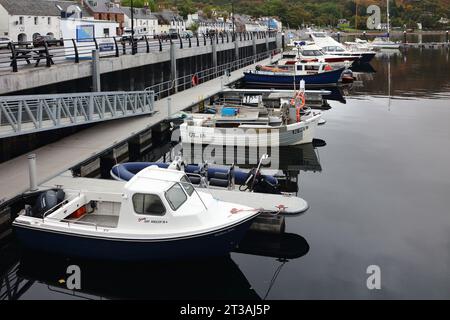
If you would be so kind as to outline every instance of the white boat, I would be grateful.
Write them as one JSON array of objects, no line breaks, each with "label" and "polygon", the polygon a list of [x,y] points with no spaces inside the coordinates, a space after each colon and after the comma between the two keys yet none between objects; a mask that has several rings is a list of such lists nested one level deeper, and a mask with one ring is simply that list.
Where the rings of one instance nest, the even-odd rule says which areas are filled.
[{"label": "white boat", "polygon": [[[128,182],[95,179],[67,177],[60,182],[61,188],[42,193],[33,209],[24,210],[13,222],[17,237],[25,247],[65,255],[99,259],[118,260],[147,260],[188,259],[197,257],[226,255],[238,244],[253,221],[262,211],[260,203],[254,207],[226,200],[219,200],[206,190],[197,190],[190,182],[184,172],[154,167],[149,167],[139,172]],[[277,201],[272,198],[273,206],[279,203],[282,196]],[[222,199],[236,199],[231,195]],[[249,203],[257,203],[249,198]],[[262,195],[256,194],[255,198]]]},{"label": "white boat", "polygon": [[192,114],[180,127],[181,143],[208,145],[220,145],[244,147],[257,147],[266,146],[275,147],[309,143],[313,140],[316,128],[321,119],[321,113],[309,110],[308,114],[303,114],[304,98],[302,103],[296,99],[292,99],[290,104],[283,104],[280,108],[252,107],[229,105],[224,105],[216,107],[216,114]]},{"label": "white boat", "polygon": [[389,39],[389,37],[376,37],[371,43],[370,41],[370,46],[374,49],[391,49],[398,50],[400,47],[400,43],[398,42],[394,42]]},{"label": "white boat", "polygon": [[399,49],[400,47],[400,43],[398,42],[394,42],[390,40],[390,13],[389,8],[390,2],[391,1],[387,0],[387,36],[385,37],[378,37],[373,40],[370,44],[372,48],[377,49],[382,49],[380,50],[387,49]]},{"label": "white boat", "polygon": [[361,56],[360,55],[346,54],[331,54],[326,52],[319,46],[315,44],[306,44],[308,45],[299,46],[298,48],[299,60],[303,62],[312,62],[316,61],[321,62],[325,62],[335,67],[344,67],[349,68],[354,62],[359,60]]},{"label": "white boat", "polygon": [[347,46],[340,43],[328,35],[324,32],[311,32],[310,35],[316,45],[322,48],[323,51],[327,54],[341,56],[352,56],[357,58],[356,62],[363,63],[369,63],[375,56],[375,52],[374,52],[368,48],[364,50],[354,46]]}]

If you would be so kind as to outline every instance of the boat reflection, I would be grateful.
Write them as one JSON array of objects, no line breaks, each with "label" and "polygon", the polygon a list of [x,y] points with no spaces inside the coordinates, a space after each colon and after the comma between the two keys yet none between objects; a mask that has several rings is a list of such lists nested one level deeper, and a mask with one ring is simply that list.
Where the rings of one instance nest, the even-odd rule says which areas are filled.
[{"label": "boat reflection", "polygon": [[[256,300],[262,299],[255,291],[235,262],[228,256],[221,258],[189,261],[131,264],[115,262],[104,262],[52,255],[38,251],[23,250],[19,259],[4,269],[0,277],[1,300],[30,299],[44,299],[46,294],[39,290],[31,290],[35,286],[44,286],[51,298],[92,299],[139,299],[162,300],[168,299],[175,300],[187,299],[194,300],[223,300],[227,299]],[[276,235],[253,232],[249,232],[239,247],[234,252],[277,258],[283,265],[290,260],[300,258],[309,252],[309,245],[304,238],[296,234],[284,233]],[[78,266],[80,270],[80,289],[68,289],[69,278],[72,273],[67,271],[69,266]]]},{"label": "boat reflection", "polygon": [[[52,292],[87,299],[131,299],[170,300],[192,299],[196,300],[211,299],[240,299],[251,300],[260,299],[234,261],[228,256],[216,259],[176,262],[127,264],[127,263],[108,262],[108,263],[57,256],[35,251],[27,251],[22,255],[18,268],[17,276],[22,279],[44,283]],[[77,265],[80,269],[81,289],[71,290],[67,288],[66,281],[70,275],[67,271],[68,266]],[[39,299],[43,297],[30,297]]]},{"label": "boat reflection", "polygon": [[182,153],[183,159],[188,163],[194,164],[203,163],[213,163],[219,165],[228,165],[235,164],[238,168],[249,169],[256,167],[259,160],[263,154],[268,154],[269,158],[267,162],[263,163],[262,172],[264,174],[276,176],[279,181],[283,191],[294,193],[298,192],[298,178],[301,171],[321,172],[322,168],[319,159],[319,148],[326,146],[326,141],[319,139],[314,139],[312,143],[274,148],[234,148],[219,146],[198,146],[192,147],[186,144],[180,144],[174,147],[173,154]]}]

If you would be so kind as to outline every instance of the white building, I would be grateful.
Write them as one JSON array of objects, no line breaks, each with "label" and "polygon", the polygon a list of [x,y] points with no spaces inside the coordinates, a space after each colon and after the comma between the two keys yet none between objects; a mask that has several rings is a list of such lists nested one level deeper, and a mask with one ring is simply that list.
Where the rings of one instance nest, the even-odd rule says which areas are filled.
[{"label": "white building", "polygon": [[156,12],[152,14],[158,19],[158,23],[157,34],[168,34],[174,32],[181,33],[186,30],[186,23],[183,18],[179,15],[171,11],[164,11],[160,12]]},{"label": "white building", "polygon": [[[70,11],[78,6],[74,2],[68,1],[42,0],[0,0],[0,35],[9,37],[14,41],[22,42],[31,41],[37,36],[42,35],[50,35],[58,39],[62,37],[60,25],[61,15],[61,9],[64,11]],[[87,14],[82,8],[78,8],[81,12]]]},{"label": "white building", "polygon": [[193,14],[189,14],[186,21],[186,28],[190,28],[194,25],[198,26],[197,32],[200,34],[205,34],[212,31],[219,32],[231,32],[233,29],[233,25],[231,20],[226,21],[223,17],[215,18],[210,19],[203,15],[201,11]]},{"label": "white building", "polygon": [[[75,58],[75,52],[72,39],[74,40],[77,47],[91,48],[95,48],[94,36],[96,37],[100,56],[111,55],[115,53],[115,45],[113,37],[117,36],[116,32],[119,28],[119,23],[113,21],[88,19],[75,15],[74,16],[60,20],[62,37],[65,39],[64,43],[66,59],[71,59]],[[91,50],[79,49],[79,59],[91,59]]]},{"label": "white building", "polygon": [[[157,35],[159,30],[158,25],[158,18],[147,8],[134,8],[133,15],[134,24],[135,30],[138,29],[143,31],[141,32],[151,36]],[[131,31],[131,8],[127,7],[121,7],[122,12],[123,10],[124,16],[125,28]]]}]

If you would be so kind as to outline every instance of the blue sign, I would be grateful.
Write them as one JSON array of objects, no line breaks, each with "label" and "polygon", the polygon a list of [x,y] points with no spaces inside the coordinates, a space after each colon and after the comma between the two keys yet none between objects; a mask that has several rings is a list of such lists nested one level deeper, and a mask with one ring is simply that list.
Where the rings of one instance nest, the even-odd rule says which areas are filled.
[{"label": "blue sign", "polygon": [[88,42],[93,41],[93,40],[95,37],[95,32],[94,25],[81,25],[76,27],[76,36],[77,42]]},{"label": "blue sign", "polygon": [[102,43],[100,44],[99,45],[99,51],[102,52],[109,51],[113,51],[114,49],[114,44],[112,43]]}]

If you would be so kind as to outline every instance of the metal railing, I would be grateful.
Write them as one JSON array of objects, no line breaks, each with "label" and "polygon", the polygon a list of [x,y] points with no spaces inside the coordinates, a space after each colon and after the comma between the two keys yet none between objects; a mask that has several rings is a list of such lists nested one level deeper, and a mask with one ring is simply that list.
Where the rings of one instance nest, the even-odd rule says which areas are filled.
[{"label": "metal railing", "polygon": [[154,110],[154,92],[147,90],[148,91],[125,92],[104,92],[65,94],[22,96],[6,96],[0,97],[0,138],[35,132],[91,123],[96,122],[152,113]]},{"label": "metal railing", "polygon": [[197,85],[208,81],[231,73],[232,72],[268,58],[272,56],[278,52],[278,50],[271,50],[271,51],[260,53],[256,55],[229,62],[218,66],[202,70],[197,72],[182,76],[174,80],[171,80],[156,84],[146,88],[145,91],[153,91],[155,94],[155,99],[160,99],[168,96],[172,94],[176,91],[179,92],[196,86]]},{"label": "metal railing", "polygon": [[54,41],[44,41],[37,43],[32,41],[24,42],[12,42],[8,44],[8,48],[0,49],[0,71],[10,71],[17,72],[21,68],[45,66],[49,68],[53,65],[67,62],[78,63],[83,60],[92,60],[92,50],[98,50],[101,58],[112,57],[119,57],[124,55],[141,54],[145,53],[150,54],[169,50],[172,43],[177,44],[179,49],[206,46],[212,45],[214,41],[217,44],[238,41],[246,41],[254,39],[271,39],[276,38],[277,32],[258,32],[230,33],[225,33],[196,35],[193,37],[182,37],[178,34],[177,38],[173,38],[166,36],[144,36],[138,37],[133,41],[119,37],[100,37],[84,40],[80,42],[75,39],[62,39]]}]

